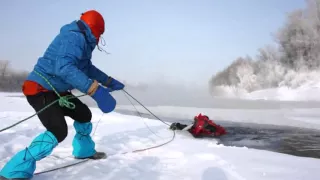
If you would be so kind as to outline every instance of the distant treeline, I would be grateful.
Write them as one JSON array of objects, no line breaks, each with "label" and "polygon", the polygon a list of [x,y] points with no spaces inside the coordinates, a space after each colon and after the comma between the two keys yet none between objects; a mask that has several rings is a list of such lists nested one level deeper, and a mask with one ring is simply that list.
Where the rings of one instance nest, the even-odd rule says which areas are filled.
[{"label": "distant treeline", "polygon": [[0,60],[0,91],[3,92],[21,92],[22,86],[22,85],[28,74],[28,72],[22,71],[17,71],[11,68],[10,65],[9,61]]}]

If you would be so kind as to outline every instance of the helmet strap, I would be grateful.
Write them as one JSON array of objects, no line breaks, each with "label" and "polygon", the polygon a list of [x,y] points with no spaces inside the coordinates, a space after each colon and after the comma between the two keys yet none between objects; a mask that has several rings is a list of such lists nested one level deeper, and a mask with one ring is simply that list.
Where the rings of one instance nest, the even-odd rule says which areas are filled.
[{"label": "helmet strap", "polygon": [[102,39],[100,40],[99,41],[97,44],[97,47],[99,51],[104,52],[107,54],[111,54],[105,50],[100,46],[99,47],[99,42],[101,42],[102,47],[103,46],[107,45],[106,44],[105,40],[101,35],[99,39]]}]

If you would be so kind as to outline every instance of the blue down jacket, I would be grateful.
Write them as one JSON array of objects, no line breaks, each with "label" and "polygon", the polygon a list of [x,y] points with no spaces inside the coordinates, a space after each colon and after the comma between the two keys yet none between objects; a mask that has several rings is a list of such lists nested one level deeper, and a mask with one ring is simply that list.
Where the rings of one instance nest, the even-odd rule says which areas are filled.
[{"label": "blue down jacket", "polygon": [[[75,21],[65,25],[60,29],[60,33],[55,38],[46,50],[43,56],[39,58],[32,72],[28,75],[27,80],[36,82],[49,90],[53,90],[46,81],[35,72],[37,72],[46,78],[58,92],[64,92],[68,90],[77,89],[84,93],[87,93],[94,79],[103,84],[107,82],[108,76],[93,65],[91,61],[92,53],[96,45],[96,40],[89,27],[85,23],[80,20],[79,22]],[[81,27],[77,24],[83,25]]]}]

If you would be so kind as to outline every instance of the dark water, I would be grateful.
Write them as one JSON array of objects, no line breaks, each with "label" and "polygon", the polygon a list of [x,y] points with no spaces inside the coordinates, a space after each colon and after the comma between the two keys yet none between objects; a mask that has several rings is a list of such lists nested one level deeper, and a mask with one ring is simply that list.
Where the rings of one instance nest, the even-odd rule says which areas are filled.
[{"label": "dark water", "polygon": [[266,150],[288,154],[298,156],[307,157],[320,158],[320,131],[310,129],[286,127],[282,126],[260,125],[255,124],[225,123],[219,122],[228,130],[228,134],[224,136],[220,137],[220,143],[226,146],[233,146],[253,148],[257,149]]},{"label": "dark water", "polygon": [[[245,147],[276,152],[288,154],[298,156],[305,157],[320,158],[320,131],[312,129],[298,128],[289,127],[285,126],[263,125],[259,124],[239,123],[230,122],[215,120],[215,122],[225,127],[228,133],[227,135],[222,136],[218,139],[220,144],[227,146]],[[168,122],[178,122],[187,124],[191,124],[191,120],[186,120],[176,119],[168,117],[159,117]],[[134,115],[138,116],[138,113],[124,110],[118,110],[117,112],[124,114]],[[154,117],[148,114],[140,114],[144,117],[154,119]]]}]

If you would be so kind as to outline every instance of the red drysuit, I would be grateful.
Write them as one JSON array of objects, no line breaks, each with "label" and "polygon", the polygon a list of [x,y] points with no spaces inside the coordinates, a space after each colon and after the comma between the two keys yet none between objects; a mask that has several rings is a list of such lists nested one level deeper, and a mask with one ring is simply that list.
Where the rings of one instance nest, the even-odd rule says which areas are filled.
[{"label": "red drysuit", "polygon": [[220,136],[226,134],[226,130],[221,126],[216,124],[206,116],[204,116],[201,114],[200,114],[194,118],[194,124],[190,130],[189,131],[194,137],[205,136]]}]

